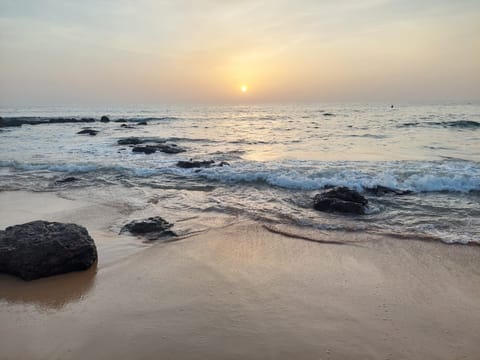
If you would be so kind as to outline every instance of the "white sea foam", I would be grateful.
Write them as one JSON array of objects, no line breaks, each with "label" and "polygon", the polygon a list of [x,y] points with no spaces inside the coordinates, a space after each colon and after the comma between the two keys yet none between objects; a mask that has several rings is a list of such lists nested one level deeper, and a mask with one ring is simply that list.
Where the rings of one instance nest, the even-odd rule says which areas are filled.
[{"label": "white sea foam", "polygon": [[225,183],[260,183],[291,190],[303,190],[308,191],[317,190],[330,186],[346,186],[361,191],[378,186],[386,186],[391,188],[416,192],[459,192],[480,191],[480,166],[476,164],[463,162],[461,168],[458,163],[443,164],[423,162],[416,164],[411,162],[409,167],[397,162],[365,163],[319,163],[315,164],[310,161],[306,167],[305,162],[299,163],[297,167],[294,161],[283,165],[274,163],[238,162],[232,166],[216,167],[197,169],[182,169],[175,167],[173,163],[169,162],[158,167],[139,167],[127,162],[123,165],[103,165],[92,163],[64,164],[32,163],[20,163],[16,161],[0,161],[0,167],[9,167],[24,171],[47,170],[57,172],[75,173],[98,172],[98,171],[127,173],[132,176],[149,177],[167,174],[188,177],[198,177],[203,179]]},{"label": "white sea foam", "polygon": [[[306,169],[293,169],[286,167],[272,166],[268,167],[264,164],[255,164],[247,163],[237,167],[210,168],[201,170],[198,174],[207,179],[230,183],[241,182],[263,183],[287,189],[298,190],[317,190],[329,186],[346,186],[360,191],[378,186],[383,186],[415,192],[431,192],[446,191],[459,192],[480,191],[480,166],[472,164],[468,165],[464,164],[460,170],[458,165],[451,164],[451,168],[440,166],[436,163],[426,163],[412,164],[405,169],[405,165],[397,162],[389,163],[383,162],[376,164],[343,164],[347,167],[337,166],[332,170],[332,164],[318,164],[319,169],[311,169],[312,164]],[[350,169],[354,166],[358,166],[358,170]],[[415,168],[421,169],[415,172]]]}]

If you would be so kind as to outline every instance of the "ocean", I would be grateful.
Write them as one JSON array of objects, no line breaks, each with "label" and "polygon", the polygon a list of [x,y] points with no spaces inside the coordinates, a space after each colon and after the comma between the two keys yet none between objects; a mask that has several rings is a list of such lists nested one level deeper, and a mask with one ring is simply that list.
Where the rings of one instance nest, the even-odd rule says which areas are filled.
[{"label": "ocean", "polygon": [[[155,203],[161,217],[166,214],[180,223],[192,218],[201,219],[203,228],[214,227],[217,223],[208,219],[220,214],[238,218],[249,218],[265,223],[282,224],[322,231],[348,231],[391,235],[403,241],[409,238],[465,244],[480,242],[480,104],[417,105],[363,104],[300,104],[284,105],[186,106],[182,105],[114,107],[60,107],[0,108],[2,119],[30,122],[55,118],[96,118],[92,123],[54,123],[0,128],[0,191],[21,190],[57,192],[67,197],[74,188],[77,194],[94,190],[103,201],[117,201],[126,207],[139,208]],[[347,186],[361,192],[370,201],[366,215],[350,215],[320,212],[313,209],[312,200],[315,194],[330,186]],[[118,141],[129,137],[145,138],[186,151],[175,153],[156,152],[149,154],[133,152],[130,145],[118,145]],[[176,162],[190,160],[215,162],[210,166],[202,168],[179,168]],[[97,136],[76,134],[87,127],[97,130]],[[379,185],[398,191],[385,193],[374,191]],[[184,233],[196,231],[195,226],[183,226]],[[105,123],[97,121],[105,114],[112,121]],[[75,177],[75,182],[58,182],[68,177]],[[148,125],[137,125],[144,120]]]}]

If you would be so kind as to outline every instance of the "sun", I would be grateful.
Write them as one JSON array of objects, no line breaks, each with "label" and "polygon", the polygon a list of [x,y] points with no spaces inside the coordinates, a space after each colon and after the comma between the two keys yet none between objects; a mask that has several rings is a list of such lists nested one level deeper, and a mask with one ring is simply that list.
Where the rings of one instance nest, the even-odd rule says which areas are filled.
[{"label": "sun", "polygon": [[241,88],[240,87],[242,93],[246,93],[248,90],[248,86],[246,85],[242,85]]}]

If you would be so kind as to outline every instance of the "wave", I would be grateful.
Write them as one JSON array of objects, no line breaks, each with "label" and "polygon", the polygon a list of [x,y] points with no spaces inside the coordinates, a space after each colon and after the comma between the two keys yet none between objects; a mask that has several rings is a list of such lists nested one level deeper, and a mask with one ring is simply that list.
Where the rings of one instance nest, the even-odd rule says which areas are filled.
[{"label": "wave", "polygon": [[240,168],[225,167],[203,169],[196,174],[209,180],[231,183],[262,183],[273,186],[293,190],[301,190],[310,191],[317,190],[332,186],[346,186],[361,191],[365,191],[380,186],[416,193],[431,192],[461,192],[480,191],[480,169],[476,169],[473,174],[467,170],[462,173],[453,168],[449,173],[439,171],[430,173],[427,168],[416,173],[404,172],[400,170],[395,174],[389,169],[383,170],[379,168],[375,173],[360,170],[342,169],[320,171],[316,170],[299,171],[294,169],[286,169],[278,168],[274,170],[257,168],[249,166]]},{"label": "wave", "polygon": [[411,122],[403,123],[397,127],[413,127],[432,126],[437,127],[439,126],[447,128],[451,128],[472,129],[480,129],[480,122],[475,121],[471,120],[457,120],[457,121],[429,122]]},{"label": "wave", "polygon": [[304,162],[274,163],[263,163],[244,161],[238,161],[229,166],[204,168],[200,169],[183,169],[175,166],[175,160],[156,167],[139,166],[134,164],[110,165],[101,165],[93,163],[63,164],[54,164],[42,163],[34,164],[11,161],[0,161],[0,167],[8,167],[23,171],[46,170],[56,172],[76,173],[105,172],[120,173],[135,177],[149,177],[165,175],[171,175],[187,178],[195,178],[227,184],[261,184],[291,190],[313,191],[332,186],[346,186],[362,192],[380,186],[414,193],[435,192],[463,192],[480,191],[480,167],[477,163],[464,161],[426,162],[381,162],[377,163],[333,162],[318,163]]}]

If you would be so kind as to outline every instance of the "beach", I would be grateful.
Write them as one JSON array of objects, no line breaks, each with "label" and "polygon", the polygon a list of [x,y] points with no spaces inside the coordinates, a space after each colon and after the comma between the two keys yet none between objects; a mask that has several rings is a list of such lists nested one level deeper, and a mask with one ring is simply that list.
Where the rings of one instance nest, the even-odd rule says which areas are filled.
[{"label": "beach", "polygon": [[480,1],[347,0],[343,1],[215,1],[66,1],[0,1],[0,360],[476,360],[480,360],[480,55]]},{"label": "beach", "polygon": [[440,242],[403,239],[359,232],[326,232],[277,224],[268,224],[237,216],[217,221],[214,226],[199,233],[182,237],[172,242],[147,242],[132,236],[118,235],[119,224],[125,220],[125,212],[98,201],[95,197],[78,200],[67,199],[64,193],[0,192],[0,211],[1,227],[37,219],[72,222],[85,226],[97,244],[99,262],[89,270],[26,282],[7,275],[0,275],[0,359],[11,359],[290,359],[294,357],[304,359],[477,359],[480,353],[478,334],[480,330],[480,247],[473,245],[447,245]]}]

